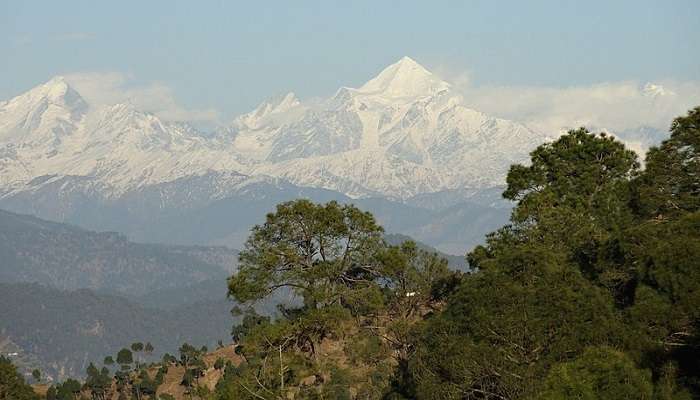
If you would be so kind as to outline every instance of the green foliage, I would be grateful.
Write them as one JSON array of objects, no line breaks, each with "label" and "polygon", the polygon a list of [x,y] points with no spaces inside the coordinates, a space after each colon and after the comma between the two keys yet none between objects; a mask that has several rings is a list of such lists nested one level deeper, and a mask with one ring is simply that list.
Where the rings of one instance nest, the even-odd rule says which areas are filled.
[{"label": "green foliage", "polygon": [[639,281],[655,289],[657,293],[687,315],[689,321],[697,320],[700,316],[700,270],[698,262],[700,255],[700,212],[683,214],[676,220],[642,224],[628,231],[624,243],[628,257],[627,263],[637,263]]},{"label": "green foliage", "polygon": [[68,379],[62,383],[56,386],[56,400],[76,400],[81,390],[81,384],[76,380],[72,379]]},{"label": "green foliage", "polygon": [[199,349],[187,343],[183,343],[179,350],[180,354],[180,363],[184,366],[185,370],[181,383],[184,386],[190,390],[194,388],[198,385],[200,376],[203,376],[206,366],[202,357],[207,351],[206,345]]},{"label": "green foliage", "polygon": [[465,279],[459,291],[451,297],[447,307],[441,315],[429,321],[416,354],[411,361],[418,397],[425,398],[431,393],[436,393],[445,398],[457,398],[459,393],[468,393],[472,397],[484,392],[496,397],[517,398],[532,396],[551,365],[575,355],[590,344],[620,343],[623,328],[617,319],[608,295],[588,282],[573,268],[555,256],[530,249],[517,249],[493,262],[498,265]]},{"label": "green foliage", "polygon": [[385,361],[390,355],[390,350],[384,340],[376,335],[368,334],[354,336],[353,338],[346,346],[345,352],[348,356],[350,361],[356,365],[376,365]]},{"label": "green foliage", "polygon": [[626,149],[623,144],[603,134],[595,135],[582,128],[571,131],[554,142],[542,145],[531,153],[531,162],[530,166],[515,165],[511,167],[507,179],[507,188],[503,194],[505,198],[518,201],[512,216],[513,223],[533,225],[538,229],[536,233],[541,239],[579,249],[601,234],[630,219],[626,204],[629,198],[627,184],[637,173],[639,165],[636,154]]},{"label": "green foliage", "polygon": [[135,352],[140,352],[142,351],[144,347],[143,343],[139,342],[136,342],[131,344],[131,350]]},{"label": "green foliage", "polygon": [[38,396],[34,392],[30,386],[26,384],[24,380],[10,360],[10,359],[0,356],[0,399],[25,400],[38,400]]},{"label": "green foliage", "polygon": [[660,368],[661,370],[659,378],[655,389],[654,398],[660,400],[691,400],[693,397],[689,390],[679,385],[678,378],[678,369],[674,362],[668,362]]},{"label": "green foliage", "polygon": [[147,370],[142,370],[139,374],[137,379],[135,379],[132,385],[132,390],[135,394],[137,399],[144,395],[151,397],[155,395],[158,386],[158,382],[150,377],[146,371]]},{"label": "green foliage", "polygon": [[672,126],[672,137],[647,155],[647,170],[639,171],[635,155],[611,138],[589,134],[586,130],[571,131],[558,140],[535,149],[529,166],[512,166],[504,197],[517,201],[511,224],[488,236],[486,245],[478,247],[467,257],[477,274],[463,278],[457,293],[449,298],[446,310],[428,321],[409,363],[409,374],[399,381],[399,391],[415,398],[531,398],[542,392],[544,398],[652,398],[685,398],[700,394],[700,342],[698,334],[700,315],[700,214],[697,210],[700,181],[698,150],[700,109],[694,109],[688,116],[677,119]]},{"label": "green foliage", "polygon": [[[530,166],[516,165],[512,166],[507,177],[508,186],[502,195],[507,199],[519,201],[514,216],[514,221],[522,221],[528,219],[539,220],[540,213],[549,211],[544,206],[549,208],[566,207],[572,210],[582,209],[592,211],[595,205],[602,205],[606,203],[596,202],[603,188],[612,187],[619,183],[625,183],[633,176],[639,167],[636,154],[630,150],[625,149],[623,144],[610,136],[590,134],[585,128],[570,131],[554,142],[542,145],[531,153],[531,162]],[[599,214],[610,209],[605,208],[597,211]]]},{"label": "green foliage", "polygon": [[687,212],[700,211],[700,107],[696,107],[685,116],[675,119],[671,127],[671,137],[663,142],[660,146],[650,149],[646,158],[646,168],[644,172],[634,185],[636,195],[635,204],[639,213],[647,217],[671,217]]},{"label": "green foliage", "polygon": [[56,400],[57,398],[57,392],[56,387],[52,385],[47,390],[46,396],[46,400]]},{"label": "green foliage", "polygon": [[266,222],[261,226],[255,226],[240,256],[240,265],[238,273],[229,279],[229,295],[242,303],[262,299],[281,287],[289,288],[303,299],[306,307],[317,308],[340,302],[344,293],[343,287],[349,283],[371,280],[376,276],[376,271],[371,268],[371,260],[381,242],[382,229],[375,221],[371,214],[361,211],[353,206],[331,202],[324,205],[316,205],[304,199],[279,205],[275,213],[268,214]]},{"label": "green foliage", "polygon": [[163,382],[165,377],[168,372],[169,368],[167,365],[161,365],[158,370],[156,374],[155,379],[156,386],[160,386]]},{"label": "green foliage", "polygon": [[84,385],[84,387],[90,391],[94,399],[105,399],[112,383],[112,378],[109,373],[109,370],[104,366],[100,371],[95,367],[93,363],[90,363],[85,371],[87,376]]},{"label": "green foliage", "polygon": [[537,243],[561,251],[585,274],[611,290],[620,301],[624,301],[632,283],[633,277],[630,271],[606,260],[602,254],[613,240],[621,236],[623,230],[633,222],[634,216],[629,206],[631,197],[630,180],[638,175],[639,164],[635,153],[626,149],[623,144],[604,134],[595,135],[582,128],[570,132],[554,142],[542,145],[532,152],[530,166],[515,165],[511,167],[507,180],[508,186],[503,194],[505,198],[518,201],[512,216],[513,225],[500,231],[488,241],[489,252],[497,252],[500,246],[508,248],[515,242]]},{"label": "green foliage", "polygon": [[194,361],[198,360],[201,356],[203,352],[188,343],[183,343],[179,350],[180,356],[180,362],[186,369]]},{"label": "green foliage", "polygon": [[133,363],[133,354],[130,350],[126,348],[122,348],[117,354],[116,362],[122,366],[122,367],[127,366],[128,366]]},{"label": "green foliage", "polygon": [[303,398],[470,399],[688,399],[700,396],[700,161],[700,107],[673,122],[671,138],[647,154],[647,169],[641,171],[636,155],[613,138],[578,129],[532,151],[529,165],[513,165],[509,171],[504,197],[517,202],[510,224],[498,230],[466,257],[475,272],[468,275],[451,273],[442,257],[420,250],[412,242],[390,247],[380,239],[381,229],[370,215],[332,202],[321,206],[303,200],[281,204],[262,226],[255,227],[241,256],[241,271],[229,280],[229,296],[246,303],[262,299],[279,288],[286,288],[303,301],[299,307],[282,307],[276,321],[248,311],[232,333],[244,362],[239,366],[228,365],[216,391],[220,399]]},{"label": "green foliage", "polygon": [[[324,385],[317,397],[319,399],[327,399],[350,400],[352,399],[350,390],[349,389],[352,383],[352,376],[347,369],[343,369],[333,365],[330,372],[330,379],[328,383]],[[313,395],[308,398],[314,398]]]},{"label": "green foliage", "polygon": [[177,363],[177,358],[174,356],[168,353],[165,353],[162,358],[162,363],[167,366],[168,365]]},{"label": "green foliage", "polygon": [[639,369],[631,359],[622,352],[606,347],[594,347],[588,349],[579,357],[574,360],[556,365],[552,368],[544,382],[544,390],[537,398],[544,400],[564,400],[572,398],[586,400],[626,399],[648,400],[652,399],[653,388],[650,371]]},{"label": "green foliage", "polygon": [[407,317],[415,315],[423,308],[428,306],[445,294],[440,291],[440,286],[443,281],[455,275],[448,268],[447,261],[436,254],[420,250],[416,246],[414,242],[408,241],[399,246],[390,246],[380,253],[378,261],[381,279],[384,286],[391,289],[389,298],[385,300],[391,313]]}]

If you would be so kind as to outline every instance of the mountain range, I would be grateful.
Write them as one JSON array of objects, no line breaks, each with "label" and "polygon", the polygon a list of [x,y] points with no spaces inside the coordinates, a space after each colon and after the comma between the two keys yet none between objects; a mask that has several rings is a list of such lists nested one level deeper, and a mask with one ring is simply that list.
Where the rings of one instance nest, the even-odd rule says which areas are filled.
[{"label": "mountain range", "polygon": [[167,121],[128,104],[90,105],[66,79],[58,76],[8,101],[0,102],[0,208],[99,230],[121,231],[134,240],[184,244],[221,244],[240,248],[250,228],[279,202],[305,196],[316,201],[336,200],[355,203],[374,213],[389,232],[406,234],[449,253],[464,254],[488,232],[507,220],[510,205],[499,198],[509,165],[527,160],[528,153],[540,144],[553,138],[516,122],[492,117],[471,108],[451,85],[406,56],[357,88],[341,87],[329,98],[301,101],[293,92],[267,101],[213,133],[202,132],[185,123]]},{"label": "mountain range", "polygon": [[[87,103],[65,78],[57,77],[0,105],[0,207],[59,221],[71,222],[91,229],[122,231],[134,240],[181,243],[241,245],[247,231],[279,202],[299,197],[364,203],[391,231],[408,234],[447,251],[463,253],[487,230],[497,226],[506,219],[508,204],[500,201],[493,188],[501,185],[509,163],[523,160],[529,150],[548,138],[513,122],[490,117],[466,107],[449,85],[406,56],[359,88],[341,88],[331,98],[303,103],[292,93],[265,102],[211,136],[183,123],[169,122],[125,104],[94,106]],[[434,215],[449,207],[458,207],[462,215],[479,216],[476,229],[435,225]],[[447,207],[438,207],[448,197]]]},{"label": "mountain range", "polygon": [[[522,160],[528,150],[549,138],[514,122],[493,118],[466,107],[461,97],[451,91],[451,86],[406,56],[357,89],[342,87],[332,97],[315,102],[302,103],[293,93],[265,102],[251,112],[236,118],[229,127],[212,138],[185,124],[166,122],[151,114],[138,111],[128,103],[92,108],[64,78],[58,77],[0,105],[0,140],[3,146],[0,182],[5,191],[17,190],[38,177],[50,181],[60,176],[84,176],[94,178],[109,196],[118,196],[137,188],[215,172],[238,172],[237,181],[254,177],[281,178],[296,185],[334,190],[352,197],[382,196],[404,200],[418,194],[468,187],[488,187],[501,184],[509,163]],[[221,192],[232,183],[223,180]]]}]

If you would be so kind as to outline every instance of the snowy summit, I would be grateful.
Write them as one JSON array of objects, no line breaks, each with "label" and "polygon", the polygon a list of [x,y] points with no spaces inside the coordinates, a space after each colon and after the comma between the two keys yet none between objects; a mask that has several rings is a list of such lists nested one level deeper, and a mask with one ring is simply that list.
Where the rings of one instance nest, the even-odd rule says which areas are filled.
[{"label": "snowy summit", "polygon": [[514,122],[491,117],[470,108],[445,82],[409,57],[404,57],[356,89],[343,87],[332,97],[313,103],[301,101],[292,92],[264,102],[254,110],[235,119],[233,123],[214,138],[202,134],[186,124],[169,122],[126,105],[99,107],[89,106],[64,78],[58,77],[0,105],[0,195],[33,189],[37,182],[47,183],[65,176],[86,177],[109,197],[120,196],[136,189],[211,172],[229,173],[251,179],[281,179],[295,185],[336,190],[352,197],[383,196],[398,199],[452,189],[493,187],[502,184],[509,164],[526,159],[528,151],[549,138]]}]

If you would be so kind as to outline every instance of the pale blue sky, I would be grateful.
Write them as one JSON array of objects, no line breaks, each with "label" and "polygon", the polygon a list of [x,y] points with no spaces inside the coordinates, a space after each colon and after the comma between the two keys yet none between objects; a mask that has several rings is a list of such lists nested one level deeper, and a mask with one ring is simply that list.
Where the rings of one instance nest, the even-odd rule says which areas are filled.
[{"label": "pale blue sky", "polygon": [[290,90],[302,97],[329,95],[342,85],[357,86],[403,55],[411,56],[425,66],[453,73],[468,72],[472,85],[564,87],[631,80],[644,82],[661,80],[700,81],[700,1],[465,1],[315,1],[247,1],[187,1],[19,1],[0,0],[0,99],[7,99],[56,75],[80,72],[117,72],[130,76],[130,85],[145,85],[157,82],[169,86],[180,103],[189,108],[217,109],[226,115],[246,111],[265,98]]}]

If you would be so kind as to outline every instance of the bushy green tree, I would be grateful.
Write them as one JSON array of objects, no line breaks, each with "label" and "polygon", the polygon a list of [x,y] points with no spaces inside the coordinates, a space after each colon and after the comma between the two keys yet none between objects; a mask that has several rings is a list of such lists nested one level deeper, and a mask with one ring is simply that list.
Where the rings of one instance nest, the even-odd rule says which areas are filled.
[{"label": "bushy green tree", "polygon": [[139,342],[135,342],[130,345],[132,352],[138,352],[142,351],[144,347],[143,343]]},{"label": "bushy green tree", "polygon": [[128,369],[133,362],[133,354],[130,350],[126,348],[122,348],[118,353],[117,356],[116,361],[122,368],[123,369]]},{"label": "bushy green tree", "polygon": [[504,197],[517,202],[512,215],[512,225],[491,236],[489,251],[496,252],[500,246],[510,246],[513,241],[536,242],[565,253],[574,264],[585,274],[613,292],[618,302],[625,303],[634,287],[634,272],[604,258],[601,253],[610,242],[623,235],[624,230],[633,224],[634,215],[629,205],[631,198],[630,181],[639,174],[639,165],[636,154],[610,136],[592,134],[583,128],[569,132],[554,142],[542,145],[531,153],[531,162],[529,166],[515,165],[510,168]]},{"label": "bushy green tree", "polygon": [[46,396],[46,400],[57,400],[57,391],[55,386],[53,385],[47,389]]},{"label": "bushy green tree", "polygon": [[132,386],[132,390],[136,398],[139,399],[144,398],[141,396],[146,396],[151,397],[155,395],[158,386],[157,382],[153,379],[151,379],[146,370],[141,370],[137,378],[133,382]]},{"label": "bushy green tree", "polygon": [[180,363],[187,369],[192,362],[198,359],[201,355],[201,351],[188,343],[184,342],[179,349],[180,357]]},{"label": "bushy green tree", "polygon": [[341,340],[347,332],[356,332],[364,338],[363,343],[369,346],[387,341],[391,346],[383,345],[382,360],[370,357],[358,346],[349,346],[359,357],[353,358],[376,373],[363,382],[354,381],[366,395],[379,396],[391,375],[389,366],[391,357],[405,363],[411,350],[410,328],[456,285],[455,275],[447,267],[447,262],[436,255],[419,250],[411,241],[397,247],[388,246],[382,238],[382,230],[371,214],[360,211],[356,207],[337,203],[315,204],[304,199],[279,205],[276,212],[268,215],[265,224],[254,228],[241,256],[239,272],[229,280],[229,295],[240,302],[246,303],[262,299],[277,289],[286,288],[302,300],[301,305],[280,307],[280,318],[275,321],[248,311],[231,333],[237,344],[236,351],[246,359],[246,365],[227,375],[225,389],[229,397],[282,394],[289,385],[305,376],[329,377],[305,395],[321,396],[347,371],[338,365],[331,365],[319,359],[318,348],[325,339]]},{"label": "bushy green tree", "polygon": [[149,342],[147,342],[144,347],[144,352],[148,355],[150,356],[153,353],[154,349],[153,345]]},{"label": "bushy green tree", "polygon": [[622,342],[623,327],[618,320],[608,294],[590,283],[574,268],[567,264],[564,256],[525,247],[515,249],[490,262],[487,269],[464,279],[460,288],[450,299],[444,312],[429,321],[410,364],[418,398],[520,398],[528,398],[535,394],[541,381],[552,365],[575,356],[590,344],[610,344]]},{"label": "bushy green tree", "polygon": [[685,116],[675,119],[671,127],[671,136],[659,146],[651,148],[646,157],[646,167],[644,172],[634,185],[636,195],[635,204],[639,213],[646,217],[661,218],[671,217],[687,212],[694,212],[700,210],[700,107],[696,107]]},{"label": "bushy green tree", "polygon": [[142,352],[144,348],[144,347],[143,343],[139,342],[134,342],[130,346],[135,355],[135,369],[140,369],[141,367],[142,358],[141,357],[138,353]]},{"label": "bushy green tree", "polygon": [[518,202],[513,214],[514,223],[529,221],[535,223],[546,222],[552,212],[561,209],[573,213],[585,213],[598,218],[599,223],[605,223],[625,201],[625,197],[619,198],[620,191],[638,171],[639,165],[636,154],[611,136],[591,134],[585,128],[570,131],[554,142],[541,145],[531,153],[531,163],[527,166],[518,164],[511,166],[507,178],[507,187],[503,194],[505,198]]},{"label": "bushy green tree", "polygon": [[229,279],[229,295],[239,302],[260,300],[279,288],[288,288],[301,297],[307,307],[317,309],[327,305],[339,303],[348,284],[371,280],[378,275],[371,261],[381,242],[382,230],[371,215],[350,205],[340,205],[334,201],[320,206],[305,199],[278,205],[275,213],[268,214],[265,224],[254,228],[240,255],[240,265],[238,273]]},{"label": "bushy green tree", "polygon": [[162,358],[162,363],[165,365],[173,364],[177,363],[177,358],[174,356],[168,353],[165,353]]},{"label": "bushy green tree", "polygon": [[81,390],[82,386],[77,380],[70,378],[61,384],[56,386],[57,390],[57,400],[77,400]]},{"label": "bushy green tree", "polygon": [[263,299],[279,288],[287,288],[303,300],[303,308],[282,308],[285,317],[292,322],[287,325],[298,346],[306,348],[311,354],[315,354],[318,343],[340,326],[339,322],[349,317],[348,304],[358,299],[353,295],[357,289],[371,291],[380,275],[375,258],[383,243],[381,235],[383,231],[371,214],[361,211],[352,205],[341,205],[335,202],[319,205],[306,200],[299,200],[278,205],[275,213],[268,214],[265,223],[254,228],[240,256],[240,265],[238,273],[229,279],[229,295],[237,301],[244,303]]},{"label": "bushy green tree", "polygon": [[0,356],[0,399],[5,400],[38,400],[39,397],[35,394],[32,388],[26,383],[21,375],[17,371],[16,367],[12,364],[11,360],[3,356]]},{"label": "bushy green tree", "polygon": [[594,347],[588,349],[579,357],[574,360],[559,364],[552,367],[544,382],[544,390],[536,398],[543,400],[566,400],[570,399],[593,400],[621,399],[634,400],[651,400],[653,393],[651,371],[638,368],[632,360],[622,352],[606,347]]},{"label": "bushy green tree", "polygon": [[108,370],[105,366],[100,370],[98,370],[93,363],[90,363],[86,370],[86,379],[84,385],[84,387],[90,391],[93,399],[98,400],[103,400],[107,399],[108,393],[112,383],[112,380]]},{"label": "bushy green tree", "polygon": [[[673,122],[672,138],[647,154],[647,170],[640,171],[635,155],[608,136],[591,134],[581,128],[533,151],[530,166],[515,165],[511,168],[504,197],[517,201],[510,224],[488,236],[486,245],[478,247],[467,257],[477,272],[463,280],[458,293],[449,298],[446,310],[428,323],[411,364],[411,375],[404,379],[409,389],[403,392],[408,398],[530,398],[539,393],[544,376],[562,378],[578,370],[581,393],[562,398],[619,398],[588,382],[582,365],[590,361],[606,373],[631,374],[639,392],[630,392],[622,398],[650,398],[653,389],[660,398],[687,398],[685,387],[698,394],[699,347],[698,331],[700,280],[700,213],[695,213],[700,176],[697,169],[698,117],[699,109]],[[583,348],[592,345],[616,345],[620,351],[602,350],[583,355]],[[638,378],[645,368],[654,371],[653,377]],[[675,365],[674,373],[662,373],[666,365]],[[585,317],[577,322],[570,320],[572,314]],[[632,386],[615,387],[623,392]],[[528,349],[536,349],[535,356],[529,355]]]}]

